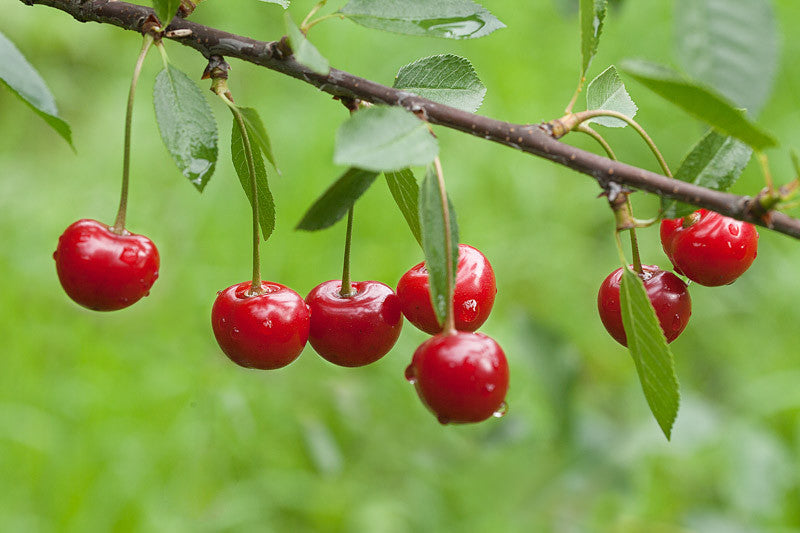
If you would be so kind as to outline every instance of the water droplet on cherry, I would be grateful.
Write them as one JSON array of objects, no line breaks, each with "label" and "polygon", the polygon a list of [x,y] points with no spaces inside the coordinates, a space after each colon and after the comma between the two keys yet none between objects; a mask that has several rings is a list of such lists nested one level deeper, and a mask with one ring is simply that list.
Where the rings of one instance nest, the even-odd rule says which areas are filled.
[{"label": "water droplet on cherry", "polygon": [[728,225],[728,229],[730,233],[734,236],[738,236],[740,232],[740,230],[739,226],[733,223],[732,223]]},{"label": "water droplet on cherry", "polygon": [[440,415],[438,415],[437,418],[438,422],[443,425],[445,425],[449,423],[450,421],[451,420],[447,417]]},{"label": "water droplet on cherry", "polygon": [[139,251],[133,248],[129,247],[125,247],[119,256],[120,260],[127,264],[132,266],[136,264],[139,260]]},{"label": "water droplet on cherry", "polygon": [[478,315],[478,302],[474,299],[470,299],[465,301],[464,301],[459,312],[459,320],[468,323],[474,321]]},{"label": "water droplet on cherry", "polygon": [[417,381],[415,367],[414,369],[413,365],[408,365],[405,370],[404,373],[405,378],[410,384],[414,385]]},{"label": "water droplet on cherry", "polygon": [[272,328],[272,321],[269,319],[268,319],[263,322],[263,326],[267,328]]},{"label": "water droplet on cherry", "polygon": [[500,418],[506,415],[508,411],[508,406],[507,402],[503,401],[496,411],[493,412],[492,416],[496,418]]}]

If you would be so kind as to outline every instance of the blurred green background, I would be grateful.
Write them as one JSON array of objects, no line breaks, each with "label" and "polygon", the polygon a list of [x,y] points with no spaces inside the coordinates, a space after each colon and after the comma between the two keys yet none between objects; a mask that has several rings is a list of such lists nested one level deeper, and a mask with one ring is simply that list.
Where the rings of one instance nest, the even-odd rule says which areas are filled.
[{"label": "blurred green background", "polygon": [[[162,254],[161,275],[150,297],[123,311],[101,315],[73,305],[59,286],[51,256],[61,231],[83,217],[112,222],[118,200],[125,100],[141,37],[107,25],[79,24],[63,12],[6,1],[0,27],[44,76],[74,134],[77,155],[7,90],[0,94],[0,531],[126,531],[519,532],[540,531],[703,532],[800,531],[800,360],[798,350],[800,242],[762,230],[759,259],[732,287],[691,287],[695,310],[687,331],[673,344],[683,400],[671,443],[667,443],[648,410],[630,356],[606,334],[596,314],[596,290],[617,263],[612,218],[593,181],[554,164],[438,127],[446,176],[459,216],[462,240],[483,250],[495,267],[499,290],[494,312],[482,330],[499,341],[507,353],[512,374],[507,417],[471,426],[440,426],[420,403],[402,372],[425,335],[407,324],[395,349],[377,364],[359,370],[334,367],[308,348],[294,364],[278,372],[245,371],[228,362],[214,342],[208,317],[216,291],[249,277],[249,209],[229,160],[230,114],[216,102],[211,103],[220,122],[221,163],[202,196],[179,175],[159,138],[149,94],[161,61],[154,52],[146,61],[134,114],[130,230],[152,237]],[[451,52],[470,58],[489,90],[481,114],[522,123],[557,118],[572,94],[578,66],[577,21],[553,2],[487,2],[483,3],[510,27],[481,40],[452,42],[385,34],[334,19],[314,29],[311,38],[335,66],[389,85],[398,67],[427,54]],[[268,126],[282,174],[270,182],[278,205],[277,231],[263,250],[264,277],[289,285],[303,295],[321,281],[339,277],[344,226],[308,235],[292,229],[308,205],[342,170],[331,163],[334,134],[347,110],[307,84],[234,60],[230,84],[238,103],[257,108]],[[380,180],[358,204],[353,249],[353,277],[394,283],[422,255]],[[625,1],[611,12],[589,77],[630,55],[673,63],[672,1]],[[800,2],[775,2],[782,36],[781,62],[773,96],[760,119],[788,147],[799,146],[800,44],[789,21],[800,20]],[[674,168],[703,127],[628,79],[639,116]],[[266,41],[282,35],[282,9],[270,3],[207,0],[192,19]],[[648,149],[628,129],[607,133],[618,154],[629,163],[657,170]],[[176,65],[197,80],[206,64],[198,54],[170,41],[168,51]],[[654,227],[640,234],[645,262],[668,266]],[[752,161],[735,192],[754,194],[763,182]],[[787,151],[772,151],[772,164],[780,182],[791,178]],[[314,1],[295,0],[290,12],[299,21]],[[639,216],[654,212],[655,201],[636,195]],[[568,141],[596,150],[586,139]]]}]

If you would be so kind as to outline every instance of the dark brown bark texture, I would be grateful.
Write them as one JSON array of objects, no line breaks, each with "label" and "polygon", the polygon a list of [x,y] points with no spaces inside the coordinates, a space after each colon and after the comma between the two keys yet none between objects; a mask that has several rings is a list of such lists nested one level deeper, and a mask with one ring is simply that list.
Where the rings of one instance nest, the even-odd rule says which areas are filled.
[{"label": "dark brown bark texture", "polygon": [[[469,133],[552,161],[594,178],[604,190],[613,192],[623,186],[710,209],[731,217],[767,227],[778,232],[800,239],[800,220],[778,212],[769,212],[766,216],[755,198],[716,191],[680,181],[578,149],[556,140],[541,125],[517,124],[496,120],[450,107],[332,68],[327,75],[317,74],[295,61],[280,41],[264,42],[226,32],[176,17],[166,30],[191,30],[188,36],[167,37],[197,50],[207,58],[218,56],[238,59],[260,65],[310,84],[334,96],[403,107],[431,123]],[[102,0],[20,0],[27,5],[45,5],[68,13],[81,22],[91,21],[114,25],[130,31],[140,31],[152,9],[120,1]]]}]

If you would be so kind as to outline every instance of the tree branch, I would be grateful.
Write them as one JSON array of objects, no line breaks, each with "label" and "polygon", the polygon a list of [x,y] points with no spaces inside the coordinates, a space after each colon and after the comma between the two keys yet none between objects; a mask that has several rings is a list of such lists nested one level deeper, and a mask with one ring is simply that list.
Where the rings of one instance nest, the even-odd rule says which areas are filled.
[{"label": "tree branch", "polygon": [[[768,217],[763,217],[763,211],[754,198],[716,191],[680,181],[578,149],[558,141],[538,125],[522,125],[492,119],[439,104],[404,91],[391,88],[337,69],[331,69],[328,75],[317,74],[296,62],[277,41],[264,42],[233,34],[176,17],[167,30],[191,30],[190,36],[170,38],[200,52],[207,58],[213,55],[232,57],[257,64],[308,83],[334,96],[358,99],[374,103],[404,107],[432,123],[478,136],[552,161],[593,177],[604,189],[615,183],[712,210],[731,217],[767,227],[781,233],[800,239],[800,221],[778,212],[770,212]],[[111,24],[127,30],[139,31],[152,9],[120,1],[106,0],[20,0],[27,5],[39,4],[62,10],[82,22],[90,21]]]}]

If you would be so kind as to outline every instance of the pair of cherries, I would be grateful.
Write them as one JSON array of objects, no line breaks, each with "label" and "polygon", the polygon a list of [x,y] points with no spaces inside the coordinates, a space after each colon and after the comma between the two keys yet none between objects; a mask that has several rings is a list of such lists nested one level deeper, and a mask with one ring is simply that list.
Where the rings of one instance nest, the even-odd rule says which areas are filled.
[{"label": "pair of cherries", "polygon": [[261,293],[253,294],[247,281],[220,292],[212,309],[212,326],[218,343],[229,358],[241,366],[263,369],[276,369],[291,363],[300,353],[308,340],[317,353],[330,362],[344,367],[357,367],[373,363],[390,351],[401,333],[403,315],[418,328],[435,336],[418,348],[406,372],[406,378],[414,384],[420,397],[442,423],[482,421],[501,410],[508,384],[508,369],[504,354],[495,341],[474,331],[488,318],[496,292],[494,274],[486,258],[474,248],[461,244],[454,301],[459,311],[456,316],[456,333],[442,333],[431,303],[428,273],[421,262],[401,277],[396,294],[388,285],[375,281],[352,282],[349,293],[343,293],[341,280],[327,281],[314,288],[304,300],[294,291],[276,283],[263,282]]},{"label": "pair of cherries", "polygon": [[[754,225],[724,216],[712,211],[701,209],[684,218],[663,220],[660,229],[662,247],[678,273],[701,285],[708,286],[719,286],[732,283],[750,267],[757,255],[758,233]],[[685,328],[691,315],[691,301],[686,284],[678,277],[655,266],[645,265],[640,276],[668,343],[674,341]],[[621,268],[611,273],[603,282],[598,293],[598,308],[602,322],[613,338],[627,347],[627,337],[622,323],[620,303],[620,280],[623,272]]]}]

